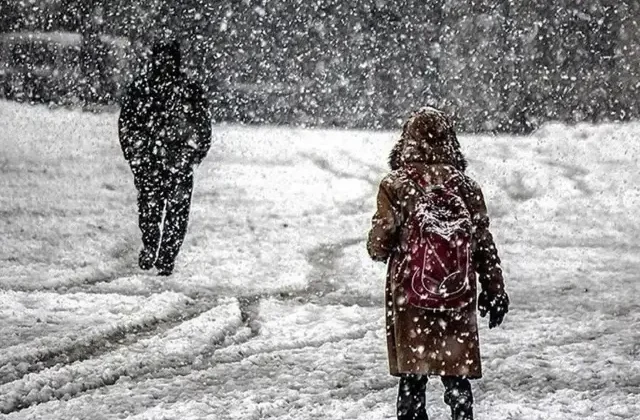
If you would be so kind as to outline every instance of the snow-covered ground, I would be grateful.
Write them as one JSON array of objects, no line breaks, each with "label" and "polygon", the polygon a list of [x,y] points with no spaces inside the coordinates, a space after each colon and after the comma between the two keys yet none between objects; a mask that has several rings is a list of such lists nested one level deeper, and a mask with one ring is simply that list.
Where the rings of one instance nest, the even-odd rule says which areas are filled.
[{"label": "snow-covered ground", "polygon": [[[190,229],[173,277],[163,279],[136,268],[138,244],[134,185],[116,139],[116,115],[97,115],[0,103],[0,414],[7,419],[349,419],[372,420],[393,419],[397,380],[387,374],[382,299],[384,268],[367,260],[364,241],[374,206],[374,193],[396,134],[347,131],[264,128],[215,127],[215,144],[206,162],[198,169]],[[640,219],[639,124],[570,127],[550,124],[529,137],[461,136],[461,143],[470,160],[470,171],[484,187],[504,265],[513,307],[503,327],[489,332],[483,319],[481,333],[485,377],[474,384],[478,420],[640,419]],[[428,387],[428,409],[432,420],[448,419],[440,382],[433,380]]]}]

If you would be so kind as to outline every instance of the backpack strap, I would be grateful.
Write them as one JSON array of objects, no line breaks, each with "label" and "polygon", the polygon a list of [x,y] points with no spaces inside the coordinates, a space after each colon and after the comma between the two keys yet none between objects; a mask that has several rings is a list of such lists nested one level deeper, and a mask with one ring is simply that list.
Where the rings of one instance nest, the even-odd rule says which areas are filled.
[{"label": "backpack strap", "polygon": [[403,171],[407,178],[421,193],[426,194],[426,187],[422,183],[423,179],[419,172],[417,171],[415,167],[409,166]]},{"label": "backpack strap", "polygon": [[[402,171],[403,174],[412,186],[417,190],[419,194],[423,197],[427,195],[427,190],[421,184],[418,179],[418,175],[412,166]],[[415,215],[416,211],[415,207],[409,210],[409,214]]]},{"label": "backpack strap", "polygon": [[414,178],[411,174],[407,173],[407,178],[409,181],[422,195],[426,195],[427,193],[426,189],[422,186],[418,180]]}]

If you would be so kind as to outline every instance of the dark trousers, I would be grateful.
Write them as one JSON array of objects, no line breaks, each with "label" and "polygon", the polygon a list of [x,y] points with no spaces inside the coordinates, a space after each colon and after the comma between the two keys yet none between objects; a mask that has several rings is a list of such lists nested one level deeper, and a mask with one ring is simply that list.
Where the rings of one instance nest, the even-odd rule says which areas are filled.
[{"label": "dark trousers", "polygon": [[134,169],[134,179],[138,194],[139,225],[142,235],[143,247],[158,256],[155,265],[158,269],[173,269],[174,262],[186,235],[193,187],[193,174],[191,170],[187,172],[174,172],[160,167],[148,168],[140,169]]},{"label": "dark trousers", "polygon": [[[403,375],[400,380],[397,405],[397,416],[398,420],[428,420],[428,416],[426,410],[426,398],[425,393],[428,380],[427,376],[413,375]],[[445,388],[444,400],[446,404],[450,406],[453,420],[473,420],[473,399],[471,385],[468,379],[460,377],[444,376],[441,379]]]}]

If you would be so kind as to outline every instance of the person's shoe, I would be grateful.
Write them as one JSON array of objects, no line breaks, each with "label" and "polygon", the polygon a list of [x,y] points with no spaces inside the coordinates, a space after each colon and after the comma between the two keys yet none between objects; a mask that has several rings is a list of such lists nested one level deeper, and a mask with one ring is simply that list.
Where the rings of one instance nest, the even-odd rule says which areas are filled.
[{"label": "person's shoe", "polygon": [[452,420],[474,420],[473,412],[473,408],[471,404],[467,405],[457,406],[451,409]]},{"label": "person's shoe", "polygon": [[155,259],[155,254],[150,249],[144,248],[140,251],[139,258],[139,267],[143,270],[149,270],[154,267]]},{"label": "person's shoe", "polygon": [[460,411],[456,412],[452,411],[452,420],[474,420],[473,413],[472,411],[468,412],[464,412]]},{"label": "person's shoe", "polygon": [[174,264],[173,263],[169,264],[164,264],[159,261],[156,261],[155,266],[159,271],[158,270],[158,275],[161,276],[170,276],[172,273],[174,268]]}]

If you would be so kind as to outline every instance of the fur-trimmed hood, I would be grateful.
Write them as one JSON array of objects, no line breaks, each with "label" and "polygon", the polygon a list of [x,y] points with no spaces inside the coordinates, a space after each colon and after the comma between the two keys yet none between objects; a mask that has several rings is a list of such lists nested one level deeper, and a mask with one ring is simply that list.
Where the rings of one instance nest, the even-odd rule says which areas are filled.
[{"label": "fur-trimmed hood", "polygon": [[397,170],[410,163],[441,164],[448,164],[463,172],[467,168],[467,163],[461,151],[451,120],[443,111],[430,107],[425,107],[413,113],[404,126],[402,135],[391,151],[389,158],[389,164],[392,170]]}]

